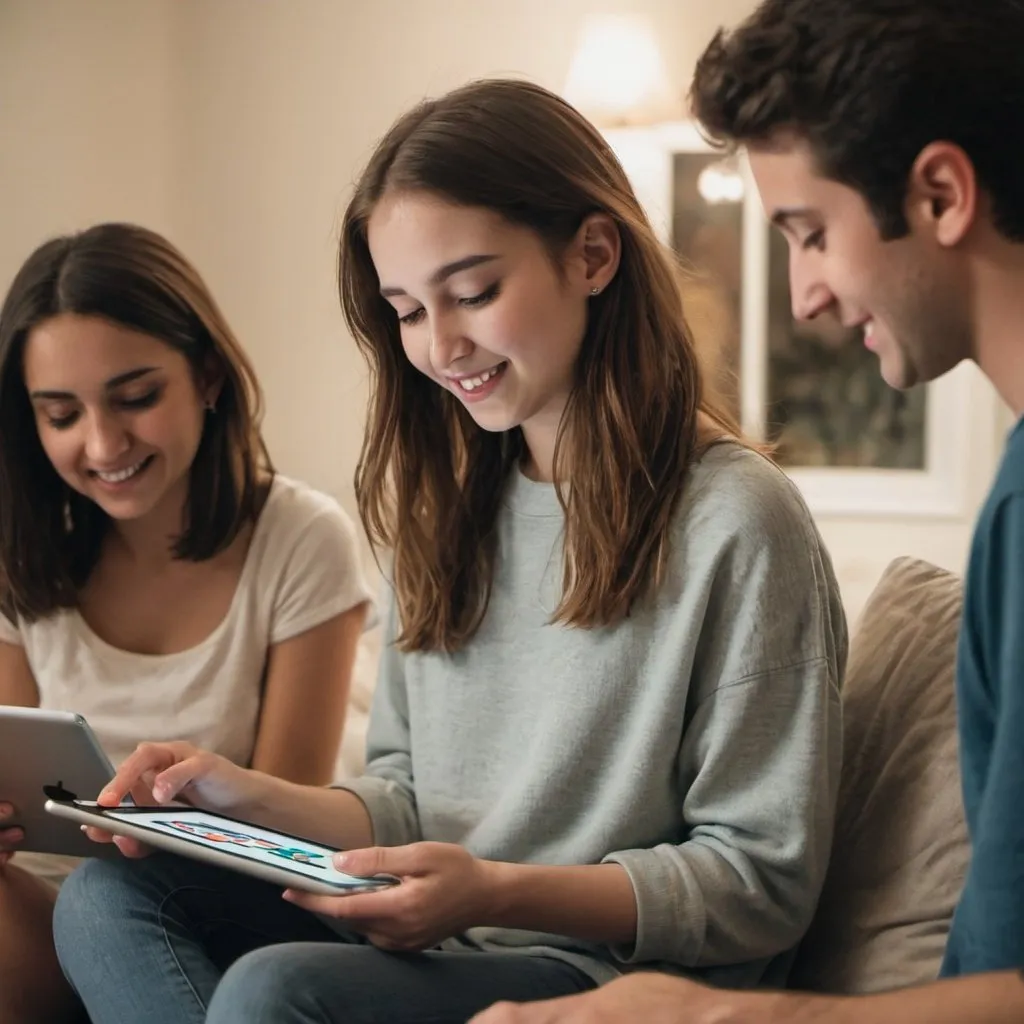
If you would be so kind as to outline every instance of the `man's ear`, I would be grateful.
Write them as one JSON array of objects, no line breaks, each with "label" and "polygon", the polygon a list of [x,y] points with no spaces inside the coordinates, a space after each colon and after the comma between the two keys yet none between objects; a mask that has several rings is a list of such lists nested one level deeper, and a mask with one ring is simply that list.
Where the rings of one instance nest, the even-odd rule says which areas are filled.
[{"label": "man's ear", "polygon": [[949,248],[959,244],[975,224],[979,211],[979,188],[974,164],[962,148],[950,142],[935,142],[925,147],[914,162],[909,177],[907,195],[907,215],[912,224],[930,231],[940,245]]}]

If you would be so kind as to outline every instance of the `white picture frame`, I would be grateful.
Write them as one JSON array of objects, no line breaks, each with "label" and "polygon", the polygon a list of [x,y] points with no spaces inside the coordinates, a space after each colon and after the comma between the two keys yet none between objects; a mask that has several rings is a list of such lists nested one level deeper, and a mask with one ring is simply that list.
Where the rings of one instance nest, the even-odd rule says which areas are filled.
[{"label": "white picture frame", "polygon": [[[786,471],[801,490],[810,508],[816,515],[957,518],[964,514],[970,453],[968,414],[972,397],[971,368],[963,366],[928,385],[923,470],[828,467],[786,467]],[[737,163],[744,178],[742,224],[742,277],[740,323],[740,416],[745,433],[759,439],[765,436],[768,378],[769,250],[770,230],[745,161]],[[671,245],[673,210],[673,160],[676,153],[713,153],[691,122],[668,122],[651,126],[610,129],[603,133],[621,162],[661,241]]]}]

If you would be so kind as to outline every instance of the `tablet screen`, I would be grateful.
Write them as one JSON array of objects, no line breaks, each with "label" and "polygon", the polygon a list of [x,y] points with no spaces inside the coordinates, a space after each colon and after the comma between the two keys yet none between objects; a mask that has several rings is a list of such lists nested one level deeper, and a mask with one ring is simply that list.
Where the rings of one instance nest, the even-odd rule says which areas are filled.
[{"label": "tablet screen", "polygon": [[123,811],[104,807],[103,814],[144,828],[182,838],[202,846],[220,850],[255,861],[289,870],[341,888],[366,886],[367,880],[336,870],[332,863],[333,850],[315,843],[267,830],[255,825],[240,823],[201,811],[184,808],[175,808],[164,811]]}]

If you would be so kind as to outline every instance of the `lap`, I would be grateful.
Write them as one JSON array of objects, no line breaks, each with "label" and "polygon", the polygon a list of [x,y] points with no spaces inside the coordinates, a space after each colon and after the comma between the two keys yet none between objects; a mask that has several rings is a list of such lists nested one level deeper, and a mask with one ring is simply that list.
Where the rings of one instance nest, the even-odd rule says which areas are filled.
[{"label": "lap", "polygon": [[244,952],[272,942],[332,940],[336,936],[319,918],[283,900],[281,888],[240,873],[169,854],[158,853],[144,859],[94,860],[82,865],[63,886],[57,901],[59,917],[68,904],[75,904],[75,921],[85,930],[120,932],[125,917],[150,912],[164,924],[176,919],[200,941],[206,940],[211,957],[225,967]]},{"label": "lap", "polygon": [[206,1020],[211,1024],[365,1024],[381,1021],[401,1021],[405,1024],[462,1024],[476,1013],[500,1000],[527,1001],[553,998],[589,990],[595,984],[575,966],[552,958],[506,953],[428,951],[414,954],[385,952],[371,946],[340,943],[293,943],[264,947],[238,960],[218,986]]},{"label": "lap", "polygon": [[[553,958],[506,953],[428,951],[417,955],[382,952],[358,937],[338,934],[319,918],[283,900],[280,889],[247,876],[159,853],[140,861],[93,861],[81,866],[62,887],[57,903],[57,938],[62,960],[91,1013],[100,1010],[120,977],[119,1004],[130,1003],[104,1020],[205,1021],[209,1024],[365,1024],[394,1020],[412,1024],[462,1024],[476,1013],[499,1000],[528,1001],[576,993],[594,986],[577,968]],[[124,991],[124,977],[140,979],[130,995]]]}]

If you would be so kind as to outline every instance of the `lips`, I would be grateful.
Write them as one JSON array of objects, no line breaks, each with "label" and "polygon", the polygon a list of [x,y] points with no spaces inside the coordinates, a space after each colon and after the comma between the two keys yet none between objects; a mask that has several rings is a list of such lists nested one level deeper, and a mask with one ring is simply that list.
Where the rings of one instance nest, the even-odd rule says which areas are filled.
[{"label": "lips", "polygon": [[119,470],[109,471],[93,470],[89,472],[103,483],[114,485],[126,482],[141,473],[152,461],[154,456],[150,455]]},{"label": "lips", "polygon": [[471,376],[465,376],[454,379],[454,383],[465,392],[470,393],[481,387],[496,376],[504,369],[507,364],[506,361],[488,369],[477,375]]},{"label": "lips", "polygon": [[863,328],[864,343],[865,347],[872,351],[876,349],[875,325],[873,319],[864,323]]}]

